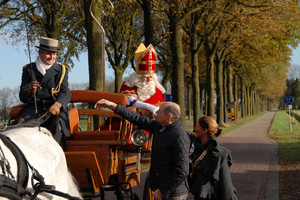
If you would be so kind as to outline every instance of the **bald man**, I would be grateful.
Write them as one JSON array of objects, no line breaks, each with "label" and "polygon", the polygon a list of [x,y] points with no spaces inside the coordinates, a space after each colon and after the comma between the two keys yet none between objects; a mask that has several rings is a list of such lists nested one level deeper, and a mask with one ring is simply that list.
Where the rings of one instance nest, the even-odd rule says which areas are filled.
[{"label": "bald man", "polygon": [[140,115],[130,110],[123,106],[107,100],[105,99],[101,99],[95,104],[94,108],[104,107],[112,110],[140,128],[148,131],[154,134],[153,138],[151,158],[151,165],[149,173],[149,177],[150,187],[156,200],[170,200],[172,199],[183,200],[187,198],[188,192],[186,181],[189,171],[189,151],[190,141],[188,136],[180,123],[179,119],[181,112],[179,105],[172,102],[163,102],[160,106],[159,110],[156,112],[157,116],[155,120]]}]

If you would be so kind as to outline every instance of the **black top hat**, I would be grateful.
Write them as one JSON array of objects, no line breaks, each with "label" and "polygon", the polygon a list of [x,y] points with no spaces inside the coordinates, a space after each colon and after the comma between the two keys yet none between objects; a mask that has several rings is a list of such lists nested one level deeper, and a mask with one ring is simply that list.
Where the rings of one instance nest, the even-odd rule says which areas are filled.
[{"label": "black top hat", "polygon": [[40,41],[40,45],[36,47],[42,50],[54,52],[56,52],[60,50],[58,47],[58,40],[50,38],[42,37],[41,37]]}]

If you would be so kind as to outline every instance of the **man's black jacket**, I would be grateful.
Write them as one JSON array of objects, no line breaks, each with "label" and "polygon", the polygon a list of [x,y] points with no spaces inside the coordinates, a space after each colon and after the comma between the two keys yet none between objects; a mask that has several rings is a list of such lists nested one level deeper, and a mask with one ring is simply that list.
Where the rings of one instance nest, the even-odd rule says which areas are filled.
[{"label": "man's black jacket", "polygon": [[[45,113],[49,108],[56,101],[62,104],[61,112],[60,112],[59,116],[62,120],[62,131],[66,136],[70,136],[69,127],[69,118],[67,104],[70,102],[71,94],[68,83],[68,70],[66,70],[63,80],[59,88],[60,89],[57,95],[55,100],[50,91],[58,86],[62,73],[62,66],[56,63],[48,70],[44,76],[38,71],[36,67],[36,63],[32,63],[24,66],[22,73],[22,78],[19,95],[21,101],[28,104],[27,105],[24,112],[22,117],[23,117],[25,121],[35,119],[39,116]],[[34,80],[40,82],[40,87],[37,88],[36,95],[37,104],[38,112],[38,116],[35,112],[35,106],[34,99],[28,96],[28,87],[29,83]],[[51,129],[53,135],[56,135]],[[51,120],[52,118],[48,119]]]},{"label": "man's black jacket", "polygon": [[150,188],[154,191],[159,188],[164,197],[175,196],[179,196],[188,193],[186,178],[187,178],[189,171],[189,153],[190,141],[188,136],[178,120],[177,121],[169,125],[163,127],[155,120],[149,119],[148,117],[142,116],[120,105],[118,105],[114,112],[122,116],[140,128],[148,131],[154,134],[153,138],[151,160],[150,174],[149,178],[150,184]]}]

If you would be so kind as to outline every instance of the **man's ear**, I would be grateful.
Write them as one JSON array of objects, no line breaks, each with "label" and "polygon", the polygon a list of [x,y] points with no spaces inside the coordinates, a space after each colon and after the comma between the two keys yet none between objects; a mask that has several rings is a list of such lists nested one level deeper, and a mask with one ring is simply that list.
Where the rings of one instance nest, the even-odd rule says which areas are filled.
[{"label": "man's ear", "polygon": [[173,123],[173,119],[171,115],[168,115],[167,120],[169,124]]}]

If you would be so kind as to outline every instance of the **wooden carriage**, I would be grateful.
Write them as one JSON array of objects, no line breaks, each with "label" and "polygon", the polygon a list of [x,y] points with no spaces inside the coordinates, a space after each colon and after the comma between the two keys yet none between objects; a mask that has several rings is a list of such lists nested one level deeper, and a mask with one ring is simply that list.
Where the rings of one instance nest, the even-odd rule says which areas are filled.
[{"label": "wooden carriage", "polygon": [[[142,151],[147,152],[151,150],[151,144],[152,140],[151,135],[144,135],[125,119],[110,110],[100,110],[74,107],[69,110],[70,127],[71,135],[70,140],[67,141],[67,150],[65,153],[68,166],[74,176],[78,182],[79,186],[82,190],[92,191],[94,194],[98,193],[103,196],[104,190],[114,190],[118,192],[123,189],[128,190],[140,183],[140,156]],[[127,100],[126,96],[122,94],[87,90],[76,90],[72,91],[71,104],[78,103],[89,103],[91,107],[99,100],[103,98],[125,106]],[[137,146],[135,140],[139,139],[143,140],[145,136],[147,138],[146,142]],[[134,107],[129,108],[135,111]],[[80,123],[84,121],[84,126]]]},{"label": "wooden carriage", "polygon": [[[104,192],[107,190],[115,191],[118,200],[123,198],[124,193],[132,200],[131,188],[140,184],[140,162],[141,152],[147,152],[151,151],[152,139],[152,134],[147,135],[142,130],[138,130],[135,126],[112,111],[107,109],[94,109],[93,107],[96,102],[101,99],[106,99],[122,105],[126,104],[127,98],[124,94],[89,90],[73,90],[69,107],[70,137],[66,143],[66,149],[65,153],[68,167],[78,183],[80,190],[85,194],[100,195],[102,200],[104,199]],[[10,124],[17,124],[26,103],[12,107],[10,114]],[[136,107],[128,107],[128,108],[136,111]]]}]

